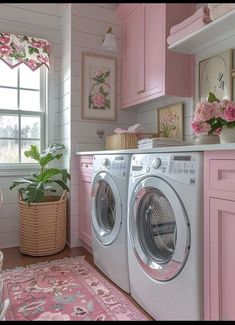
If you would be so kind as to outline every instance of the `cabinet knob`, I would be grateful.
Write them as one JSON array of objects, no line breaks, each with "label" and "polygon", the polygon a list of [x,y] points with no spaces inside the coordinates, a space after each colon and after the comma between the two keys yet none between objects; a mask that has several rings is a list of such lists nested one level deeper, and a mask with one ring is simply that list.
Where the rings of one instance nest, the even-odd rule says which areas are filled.
[{"label": "cabinet knob", "polygon": [[142,94],[144,91],[145,90],[140,90],[136,93],[138,94]]}]

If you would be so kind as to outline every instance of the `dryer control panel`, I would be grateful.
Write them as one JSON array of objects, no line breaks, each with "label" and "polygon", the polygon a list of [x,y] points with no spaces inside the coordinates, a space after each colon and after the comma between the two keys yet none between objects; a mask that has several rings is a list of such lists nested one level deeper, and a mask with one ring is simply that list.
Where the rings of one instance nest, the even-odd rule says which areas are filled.
[{"label": "dryer control panel", "polygon": [[160,153],[144,154],[136,154],[132,156],[131,165],[130,176],[135,177],[144,176],[142,175],[151,174],[165,176],[183,183],[189,184],[194,184],[199,171],[199,161],[197,153],[193,152],[186,152],[184,153],[166,153],[158,154]]}]

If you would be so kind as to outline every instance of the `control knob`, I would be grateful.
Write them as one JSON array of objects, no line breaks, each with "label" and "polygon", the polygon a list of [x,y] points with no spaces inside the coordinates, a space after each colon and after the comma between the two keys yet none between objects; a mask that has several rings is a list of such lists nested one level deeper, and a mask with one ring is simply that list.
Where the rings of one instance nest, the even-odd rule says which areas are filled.
[{"label": "control knob", "polygon": [[108,158],[104,158],[102,162],[102,165],[107,167],[109,164],[109,159]]},{"label": "control knob", "polygon": [[161,159],[159,158],[154,158],[152,161],[152,165],[154,169],[160,168],[159,167],[161,164]]}]

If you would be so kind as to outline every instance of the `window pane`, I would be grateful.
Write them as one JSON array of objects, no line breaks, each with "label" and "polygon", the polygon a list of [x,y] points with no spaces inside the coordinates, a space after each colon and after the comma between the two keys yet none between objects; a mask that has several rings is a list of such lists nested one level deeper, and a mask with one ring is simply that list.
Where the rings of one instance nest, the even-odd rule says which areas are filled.
[{"label": "window pane", "polygon": [[39,91],[40,87],[40,69],[35,70],[37,71],[32,71],[30,68],[23,64],[21,64],[19,70],[20,68],[20,88],[23,88],[38,89]]},{"label": "window pane", "polygon": [[11,69],[6,63],[1,60],[0,61],[0,86],[4,86],[17,87],[17,68]]},{"label": "window pane", "polygon": [[13,89],[9,89],[1,88],[0,86],[0,108],[5,109],[17,109],[17,90]]},{"label": "window pane", "polygon": [[24,138],[36,138],[40,139],[40,117],[28,116],[22,116],[21,121],[21,137]]},{"label": "window pane", "polygon": [[20,90],[20,109],[23,110],[40,111],[40,92],[38,91]]},{"label": "window pane", "polygon": [[40,140],[23,140],[21,143],[21,162],[24,163],[37,163],[36,161],[31,158],[25,156],[24,153],[26,150],[30,149],[30,145],[37,145],[39,149],[40,152]]},{"label": "window pane", "polygon": [[17,140],[0,140],[0,163],[18,163],[19,161],[18,149],[19,145]]},{"label": "window pane", "polygon": [[18,116],[2,115],[0,113],[0,137],[11,138],[17,138],[19,135]]}]

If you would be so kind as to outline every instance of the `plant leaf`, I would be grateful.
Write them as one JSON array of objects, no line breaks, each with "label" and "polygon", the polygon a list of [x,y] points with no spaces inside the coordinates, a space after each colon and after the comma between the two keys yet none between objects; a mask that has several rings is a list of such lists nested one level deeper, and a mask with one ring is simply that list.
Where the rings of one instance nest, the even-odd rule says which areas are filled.
[{"label": "plant leaf", "polygon": [[69,189],[67,185],[61,180],[53,180],[55,181],[51,181],[59,185],[63,190],[67,190],[69,193]]},{"label": "plant leaf", "polygon": [[213,102],[218,101],[219,103],[219,99],[211,92],[209,92],[208,98],[208,102],[212,103]]},{"label": "plant leaf", "polygon": [[37,146],[35,145],[31,145],[29,150],[25,151],[24,153],[26,157],[29,157],[39,162],[40,160],[40,154]]},{"label": "plant leaf", "polygon": [[41,182],[45,183],[46,182],[56,175],[61,174],[61,170],[56,168],[49,168],[51,169],[47,169],[42,172],[37,178],[37,182]]}]

